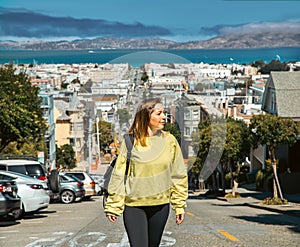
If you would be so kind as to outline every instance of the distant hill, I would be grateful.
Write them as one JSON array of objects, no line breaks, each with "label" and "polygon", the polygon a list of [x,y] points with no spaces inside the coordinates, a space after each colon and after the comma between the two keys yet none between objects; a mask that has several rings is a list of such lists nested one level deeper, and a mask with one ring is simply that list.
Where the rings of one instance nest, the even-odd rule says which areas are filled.
[{"label": "distant hill", "polygon": [[220,49],[224,48],[233,49],[242,48],[285,47],[300,47],[300,33],[273,33],[268,33],[238,34],[223,35],[208,40],[185,42],[182,43],[158,38],[117,38],[109,37],[90,39],[82,39],[71,41],[28,41],[24,42],[8,41],[0,41],[0,49],[17,49],[40,50],[85,50],[108,49]]},{"label": "distant hill", "polygon": [[176,49],[206,49],[229,48],[254,48],[277,47],[300,47],[300,32],[298,33],[265,33],[243,34],[236,34],[224,35],[220,36],[204,41],[197,41],[184,43],[176,45]]}]

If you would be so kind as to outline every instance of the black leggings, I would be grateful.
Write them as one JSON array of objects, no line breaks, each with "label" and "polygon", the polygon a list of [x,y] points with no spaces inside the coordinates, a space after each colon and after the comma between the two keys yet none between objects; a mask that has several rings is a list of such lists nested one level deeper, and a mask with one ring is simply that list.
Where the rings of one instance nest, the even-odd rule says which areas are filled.
[{"label": "black leggings", "polygon": [[162,204],[164,205],[150,206],[146,206],[134,207],[126,206],[123,214],[123,218],[125,227],[129,240],[131,247],[158,247],[160,243],[163,233],[169,214],[169,204]]}]

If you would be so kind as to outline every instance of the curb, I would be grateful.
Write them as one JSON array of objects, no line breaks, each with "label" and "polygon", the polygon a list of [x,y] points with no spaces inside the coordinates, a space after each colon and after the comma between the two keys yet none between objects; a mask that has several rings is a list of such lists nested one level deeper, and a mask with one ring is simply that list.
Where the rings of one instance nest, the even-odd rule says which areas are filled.
[{"label": "curb", "polygon": [[[244,206],[246,206],[259,209],[270,211],[272,212],[284,214],[297,217],[300,217],[300,207],[298,206],[294,206],[291,204],[287,204],[286,206],[280,205],[273,205],[267,206],[256,203],[242,202],[232,203],[232,201],[228,201],[227,198],[221,197],[217,197],[218,200],[225,201],[232,204],[238,204]],[[278,207],[284,207],[288,207],[290,208],[282,209],[278,208]]]},{"label": "curb", "polygon": [[300,217],[300,208],[298,209],[288,210],[284,210],[270,206],[257,205],[248,203],[244,203],[244,205],[249,207],[261,209],[273,212],[284,214],[297,217]]},{"label": "curb", "polygon": [[[241,197],[239,201],[239,198],[237,198],[230,200],[228,200],[228,198],[217,196],[210,195],[208,196],[189,194],[189,197],[195,199],[201,198],[203,197],[211,199],[216,199],[218,200],[227,202],[233,205],[237,205],[250,207],[265,210],[272,212],[288,215],[296,217],[300,217],[300,204],[296,203],[289,203],[284,206],[285,205],[264,205],[260,204],[260,200],[255,199],[252,203],[247,202],[247,198],[246,198]],[[284,207],[284,209],[280,208],[278,207]]]}]

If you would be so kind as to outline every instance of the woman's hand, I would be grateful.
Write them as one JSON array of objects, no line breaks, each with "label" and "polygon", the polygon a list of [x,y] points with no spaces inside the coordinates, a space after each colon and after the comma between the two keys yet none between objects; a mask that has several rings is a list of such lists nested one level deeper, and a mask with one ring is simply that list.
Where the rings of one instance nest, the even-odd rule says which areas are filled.
[{"label": "woman's hand", "polygon": [[112,215],[108,215],[107,217],[109,221],[114,222],[112,223],[116,222],[117,218],[117,217]]},{"label": "woman's hand", "polygon": [[184,214],[179,214],[177,215],[176,216],[176,224],[179,225],[183,222],[184,218]]}]

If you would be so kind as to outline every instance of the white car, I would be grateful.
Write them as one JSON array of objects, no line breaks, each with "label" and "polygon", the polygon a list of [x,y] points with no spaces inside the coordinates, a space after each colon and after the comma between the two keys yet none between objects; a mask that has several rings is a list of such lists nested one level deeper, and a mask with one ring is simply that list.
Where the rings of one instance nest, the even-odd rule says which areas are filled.
[{"label": "white car", "polygon": [[94,180],[87,172],[81,171],[67,171],[63,173],[66,175],[72,175],[76,177],[84,183],[85,194],[85,198],[88,199],[92,198],[90,197],[96,195],[95,184],[96,184]]},{"label": "white car", "polygon": [[93,178],[95,182],[95,186],[96,194],[100,196],[102,195],[104,186],[104,179],[102,174],[90,174],[92,178]]},{"label": "white car", "polygon": [[21,199],[21,209],[19,214],[14,216],[17,220],[23,217],[25,213],[34,213],[49,206],[50,198],[46,190],[48,187],[46,182],[18,173],[6,171],[0,171],[0,180],[12,180],[16,181],[18,189],[18,195]]}]

